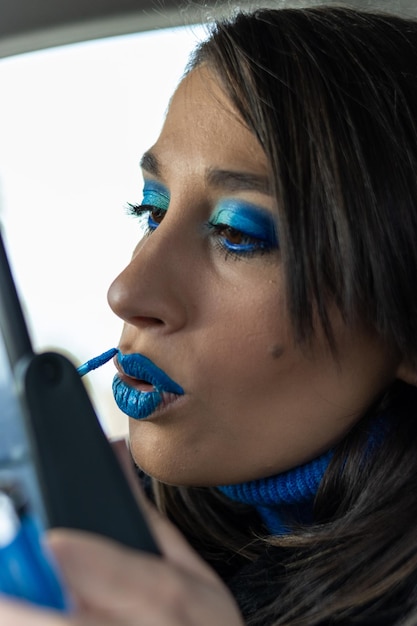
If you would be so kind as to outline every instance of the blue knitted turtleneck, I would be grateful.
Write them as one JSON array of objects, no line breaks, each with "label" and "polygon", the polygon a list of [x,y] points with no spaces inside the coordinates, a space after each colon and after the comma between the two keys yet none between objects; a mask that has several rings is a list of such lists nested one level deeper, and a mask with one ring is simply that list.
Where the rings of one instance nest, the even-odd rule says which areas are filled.
[{"label": "blue knitted turtleneck", "polygon": [[331,450],[303,465],[296,467],[278,475],[237,484],[219,486],[218,489],[231,500],[254,506],[263,520],[271,534],[284,534],[290,530],[289,525],[293,522],[312,523],[312,516],[313,502],[322,478],[333,455],[333,450]]},{"label": "blue knitted turtleneck", "polygon": [[[253,506],[257,511],[271,534],[285,534],[291,531],[291,526],[295,523],[309,524],[313,522],[313,504],[320,483],[334,453],[333,448],[320,456],[304,464],[277,475],[237,484],[219,486],[216,488],[231,500]],[[367,436],[366,455],[373,454],[388,434],[391,424],[390,416],[385,413],[381,413],[372,420],[367,428]]]}]

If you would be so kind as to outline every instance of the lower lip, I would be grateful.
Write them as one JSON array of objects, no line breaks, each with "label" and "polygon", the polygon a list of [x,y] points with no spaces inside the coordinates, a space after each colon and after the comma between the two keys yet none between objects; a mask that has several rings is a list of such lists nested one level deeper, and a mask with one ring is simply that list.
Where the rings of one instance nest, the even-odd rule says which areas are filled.
[{"label": "lower lip", "polygon": [[181,396],[173,393],[154,391],[144,391],[128,384],[117,374],[113,380],[113,386],[112,384],[114,398],[120,410],[132,418],[138,420],[146,419],[156,412],[159,412],[178,400]]}]

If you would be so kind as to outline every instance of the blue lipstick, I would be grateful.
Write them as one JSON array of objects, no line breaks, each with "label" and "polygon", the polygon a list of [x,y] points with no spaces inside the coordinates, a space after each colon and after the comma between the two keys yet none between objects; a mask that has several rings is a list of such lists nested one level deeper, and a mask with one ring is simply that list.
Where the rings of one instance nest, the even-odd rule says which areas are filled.
[{"label": "blue lipstick", "polygon": [[100,367],[106,363],[117,354],[118,350],[115,348],[113,348],[100,355],[91,359],[76,369],[81,377],[87,374],[93,370]]},{"label": "blue lipstick", "polygon": [[167,398],[167,394],[173,394],[173,396],[183,395],[184,391],[181,386],[174,381],[162,370],[146,357],[140,354],[122,354],[119,350],[117,358],[119,364],[123,372],[128,376],[139,381],[142,381],[153,386],[153,390],[143,391],[130,386],[117,375],[113,379],[113,392],[115,400],[119,408],[130,417],[137,419],[143,419],[149,416],[162,404],[168,400],[172,400],[174,397]]}]

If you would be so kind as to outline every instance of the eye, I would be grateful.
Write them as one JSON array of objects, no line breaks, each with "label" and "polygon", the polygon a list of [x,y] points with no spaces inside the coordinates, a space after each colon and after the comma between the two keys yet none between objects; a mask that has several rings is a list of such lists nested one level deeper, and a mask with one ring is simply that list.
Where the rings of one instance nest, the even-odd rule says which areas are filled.
[{"label": "eye", "polygon": [[151,230],[155,230],[158,226],[163,220],[167,211],[154,206],[145,205],[141,205],[142,211],[147,212],[148,216],[148,228]]},{"label": "eye", "polygon": [[224,225],[218,225],[218,232],[229,242],[234,245],[242,245],[243,243],[247,243],[247,237],[241,232],[231,227]]},{"label": "eye", "polygon": [[143,236],[153,232],[163,220],[168,208],[170,200],[170,195],[168,191],[163,185],[156,181],[152,180],[145,180],[143,192],[143,198],[141,204],[128,204],[127,209],[129,214],[137,218],[139,222],[139,226]]},{"label": "eye", "polygon": [[254,246],[261,245],[261,242],[255,238],[248,235],[234,228],[227,225],[217,224],[215,228],[217,232],[224,240],[225,244],[235,248],[245,248]]},{"label": "eye", "polygon": [[217,246],[228,254],[238,257],[269,253],[279,248],[276,225],[273,214],[263,208],[239,199],[228,198],[221,200],[215,208],[208,223],[210,229]]},{"label": "eye", "polygon": [[143,204],[131,204],[130,202],[127,206],[127,213],[137,219],[139,224],[140,229],[144,235],[151,233],[158,227],[165,217],[166,210],[151,205]]},{"label": "eye", "polygon": [[266,254],[277,248],[269,242],[247,234],[226,224],[210,224],[209,226],[215,239],[216,245],[223,251],[236,257],[249,256],[257,254]]}]

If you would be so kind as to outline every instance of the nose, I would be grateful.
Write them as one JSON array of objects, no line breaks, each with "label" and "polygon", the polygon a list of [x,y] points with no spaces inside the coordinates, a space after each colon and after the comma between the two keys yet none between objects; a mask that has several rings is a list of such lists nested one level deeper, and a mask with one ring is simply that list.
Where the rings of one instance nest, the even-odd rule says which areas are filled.
[{"label": "nose", "polygon": [[173,234],[170,238],[168,232],[164,234],[165,223],[138,245],[129,264],[110,285],[107,296],[109,304],[114,313],[130,325],[168,333],[178,330],[185,324],[187,308],[183,289],[185,285],[187,262],[183,257],[177,245],[173,244]]}]

